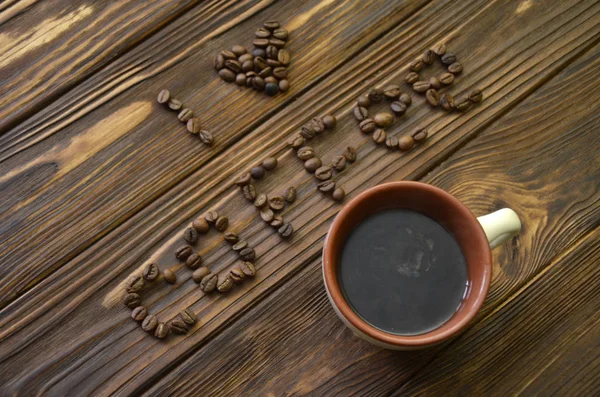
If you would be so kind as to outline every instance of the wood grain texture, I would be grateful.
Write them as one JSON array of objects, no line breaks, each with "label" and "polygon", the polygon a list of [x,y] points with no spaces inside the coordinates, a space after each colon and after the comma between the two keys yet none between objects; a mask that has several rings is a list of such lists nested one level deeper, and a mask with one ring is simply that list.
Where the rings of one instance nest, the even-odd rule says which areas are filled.
[{"label": "wood grain texture", "polygon": [[[150,395],[172,390],[185,396],[201,392],[237,395],[253,390],[261,395],[282,395],[285,391],[318,395],[384,395],[398,389],[400,395],[460,393],[488,395],[498,387],[502,396],[527,385],[538,367],[569,353],[578,344],[569,345],[569,339],[594,336],[593,318],[598,319],[598,286],[597,267],[599,251],[598,237],[600,192],[596,182],[600,177],[596,151],[600,142],[595,136],[600,120],[596,115],[600,106],[600,96],[591,95],[588,102],[575,100],[583,89],[599,78],[600,47],[596,46],[457,152],[424,180],[450,191],[480,215],[505,206],[513,207],[522,217],[524,229],[518,239],[494,251],[494,274],[491,291],[477,323],[463,336],[447,345],[421,352],[395,353],[373,347],[357,339],[337,318],[329,306],[322,284],[319,261],[315,261],[281,288],[171,372],[148,391]],[[582,379],[581,391],[596,386],[590,379],[596,371],[593,366]],[[583,344],[578,348],[591,350],[587,359],[593,364],[597,358],[593,345]],[[541,390],[551,375],[540,371],[537,381]],[[410,390],[400,388],[417,373],[419,377]],[[555,98],[559,95],[571,105],[568,113]],[[485,360],[487,372],[479,372],[482,363],[471,363],[477,359]],[[502,352],[488,357],[489,348],[496,348]],[[232,358],[241,351],[249,352],[239,360]],[[500,366],[505,373],[500,377],[494,373]],[[440,354],[446,358],[433,368]],[[284,364],[293,371],[277,371]],[[517,354],[524,354],[521,360],[512,360]],[[426,389],[438,381],[441,387]],[[568,367],[551,368],[555,373]],[[515,361],[523,365],[513,371]],[[223,360],[211,359],[225,353]],[[551,338],[564,341],[556,345]],[[548,302],[547,306],[539,307],[541,301]]]},{"label": "wood grain texture", "polygon": [[[349,143],[359,145],[359,161],[336,178],[352,196],[384,180],[421,177],[528,96],[597,41],[598,7],[594,2],[582,2],[562,7],[539,9],[534,15],[524,11],[515,18],[520,2],[495,2],[487,4],[461,2],[459,6],[436,3],[423,7],[385,35],[379,30],[374,44],[354,55],[368,40],[341,49],[325,80],[303,68],[315,68],[313,59],[296,60],[302,88],[295,103],[283,98],[257,104],[241,115],[227,114],[226,107],[207,110],[211,117],[246,127],[221,129],[223,140],[213,153],[197,146],[165,117],[164,125],[172,125],[168,132],[155,133],[158,116],[135,124],[146,108],[145,100],[121,95],[58,133],[65,139],[79,134],[82,126],[102,125],[103,119],[126,107],[134,112],[125,124],[139,126],[112,145],[85,159],[41,194],[38,211],[45,211],[34,231],[43,231],[48,268],[38,269],[39,258],[15,254],[25,279],[13,291],[30,290],[3,310],[0,326],[0,367],[6,392],[27,394],[42,390],[51,394],[88,393],[131,393],[144,390],[189,356],[194,356],[207,341],[305,267],[316,261],[324,234],[339,206],[315,193],[313,179],[303,172],[298,161],[283,147],[283,139],[312,116],[334,110],[341,120],[334,137],[314,142],[321,154],[329,160]],[[260,254],[257,283],[245,285],[226,297],[204,297],[190,280],[188,271],[179,269],[177,286],[149,291],[147,298],[152,311],[167,319],[188,305],[201,315],[203,326],[184,338],[158,342],[142,333],[127,317],[127,312],[117,304],[121,282],[151,256],[164,266],[173,264],[172,249],[180,240],[180,233],[192,218],[213,206],[231,217],[235,229],[242,230]],[[352,100],[370,84],[401,80],[407,61],[437,40],[446,40],[470,68],[456,86],[465,90],[476,85],[485,88],[486,101],[463,117],[432,112],[418,99],[405,122],[389,130],[394,135],[420,124],[429,127],[433,135],[425,146],[406,155],[390,154],[359,133],[348,115]],[[283,243],[256,218],[256,214],[229,184],[240,170],[269,154],[278,154],[282,166],[259,186],[266,191],[279,191],[291,184],[299,186],[299,201],[283,214],[298,230],[291,243]],[[217,271],[234,264],[232,253],[214,236],[202,244],[202,253]],[[586,226],[597,221],[593,207],[598,193],[590,191],[590,197],[568,216],[572,223]],[[229,86],[219,89],[230,108],[235,98],[258,98]],[[582,236],[572,229],[546,256]],[[64,208],[68,218],[57,229],[46,231]],[[211,88],[195,96],[189,88],[190,103],[202,103]],[[268,115],[255,116],[251,109],[270,108]],[[66,197],[65,193],[76,196],[64,204],[48,205]],[[48,238],[64,228],[68,238]],[[191,73],[197,71],[185,58],[183,69]],[[257,22],[249,18],[247,31],[253,30]],[[159,80],[154,88],[144,87],[153,98]],[[11,189],[26,189],[14,180]],[[484,209],[496,208],[496,202],[487,202]],[[301,25],[312,33],[316,25]],[[526,270],[519,275],[534,275],[536,271]],[[212,81],[215,75],[196,75]],[[533,262],[538,270],[547,262]],[[39,148],[41,154],[46,152],[46,141]],[[551,222],[562,222],[563,218],[557,215]],[[20,162],[18,155],[6,161]],[[362,76],[376,76],[365,82]],[[507,17],[499,23],[499,14]]]}]

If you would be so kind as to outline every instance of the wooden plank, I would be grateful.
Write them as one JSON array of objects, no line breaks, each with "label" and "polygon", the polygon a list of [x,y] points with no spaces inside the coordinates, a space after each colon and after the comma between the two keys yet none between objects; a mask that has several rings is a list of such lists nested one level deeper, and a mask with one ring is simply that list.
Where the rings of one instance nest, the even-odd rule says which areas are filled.
[{"label": "wooden plank", "polygon": [[[48,135],[42,142],[0,163],[0,200],[3,204],[0,216],[0,239],[4,253],[0,266],[0,276],[6,281],[0,288],[0,307],[42,279],[153,201],[226,149],[274,111],[293,101],[295,95],[318,81],[399,21],[409,17],[422,2],[403,3],[373,2],[369,12],[356,13],[357,3],[325,3],[314,0],[310,2],[278,3],[261,12],[258,6],[244,12],[216,30],[210,30],[212,24],[204,24],[204,15],[192,12],[188,20],[138,47],[132,53],[68,94],[61,103],[49,107],[40,116],[31,132],[39,139]],[[329,40],[317,46],[310,40],[291,39],[289,47],[295,58],[291,71],[292,88],[290,94],[273,99],[219,80],[212,67],[212,59],[219,50],[240,41],[239,36],[250,38],[257,26],[274,17],[287,21],[293,35],[311,38],[316,29]],[[155,104],[156,93],[166,85],[198,113],[204,108],[201,117],[216,136],[216,143],[210,151],[187,132],[174,116]],[[38,236],[24,245],[21,237],[30,233]],[[190,26],[200,22],[204,28],[190,34]],[[210,182],[222,184],[229,172]],[[245,109],[237,109],[238,103],[249,103]],[[333,24],[322,24],[322,19],[332,19]],[[36,265],[42,260],[47,264],[43,269]],[[214,165],[204,170],[203,174],[211,173]],[[13,273],[18,262],[20,276]],[[355,32],[363,30],[368,33],[357,36]],[[382,13],[389,17],[382,21]]]},{"label": "wooden plank", "polygon": [[[175,2],[162,0],[145,1],[139,4],[124,2],[92,3],[84,1],[68,1],[60,0],[41,2],[28,0],[13,4],[6,4],[6,8],[0,10],[0,87],[0,135],[10,128],[58,98],[97,71],[140,43],[146,38],[183,14],[199,2],[195,0],[188,0]],[[211,0],[197,6],[195,13],[209,22],[221,19],[223,11],[231,7],[241,13],[247,5],[233,7],[232,1]],[[4,135],[2,139],[2,146],[9,142]]]},{"label": "wooden plank", "polygon": [[[432,5],[415,14],[414,19],[400,25],[355,59],[336,71],[336,76],[319,84],[229,149],[217,160],[193,174],[150,205],[124,222],[104,238],[5,309],[0,329],[0,339],[6,342],[0,348],[0,369],[10,380],[5,387],[9,390],[34,391],[42,388],[63,394],[75,388],[82,393],[134,392],[147,387],[155,380],[204,344],[206,339],[219,331],[319,255],[321,240],[339,207],[314,192],[314,181],[301,170],[301,166],[283,147],[282,138],[315,114],[337,109],[341,117],[336,137],[316,142],[319,151],[328,159],[349,143],[358,142],[360,160],[337,179],[352,195],[393,176],[416,178],[477,134],[597,41],[597,8],[595,3],[581,3],[564,8],[544,9],[533,15],[524,14],[522,19],[512,18],[518,3],[495,3],[479,8],[460,2],[466,9],[453,9],[465,18],[441,12]],[[152,254],[163,266],[172,264],[172,248],[179,243],[181,229],[195,216],[212,207],[228,214],[234,223],[257,249],[259,273],[255,284],[244,285],[226,298],[202,296],[189,278],[189,271],[178,270],[179,283],[174,287],[149,292],[148,299],[152,311],[167,319],[183,307],[190,306],[202,317],[203,326],[187,336],[161,343],[149,338],[135,327],[117,303],[122,280]],[[351,100],[373,82],[356,83],[356,77],[380,71],[377,82],[397,81],[406,71],[401,67],[419,51],[442,37],[452,37],[450,45],[459,55],[473,50],[473,58],[465,54],[465,64],[472,65],[474,72],[465,74],[462,87],[483,86],[489,96],[480,107],[462,117],[432,112],[418,100],[405,124],[389,131],[395,134],[407,127],[424,124],[432,130],[432,139],[421,149],[406,155],[391,154],[362,137],[348,116]],[[299,230],[290,243],[283,243],[256,219],[256,215],[233,188],[223,187],[223,181],[231,181],[239,168],[246,168],[261,156],[272,153],[280,155],[281,167],[259,187],[267,191],[282,189],[289,184],[299,185],[299,201],[283,214]],[[206,261],[218,271],[234,263],[233,254],[212,236],[202,248]],[[460,28],[449,36],[441,27],[450,23],[431,16],[446,15],[450,21],[460,20]],[[34,353],[43,344],[45,351],[60,352],[51,361]],[[400,58],[389,56],[405,48],[417,48]],[[496,52],[485,52],[493,35]],[[499,15],[510,15],[504,24],[495,24]],[[579,232],[570,230],[569,240],[576,241]],[[483,34],[492,24],[496,28],[492,36]],[[593,210],[577,210],[584,219]],[[416,27],[425,27],[424,31],[415,36]],[[505,70],[500,79],[493,71]],[[499,58],[510,49],[511,57]],[[498,42],[498,37],[506,37],[505,43]],[[144,166],[134,171],[143,174]],[[68,339],[70,349],[63,348]]]},{"label": "wooden plank", "polygon": [[[490,333],[479,347],[476,333],[456,353],[456,357],[448,357],[443,363],[450,363],[464,354],[472,359],[477,355],[486,356],[486,345],[512,346],[514,352],[521,351],[510,340],[495,344],[492,338],[513,328],[512,337],[519,337],[520,321],[531,321],[531,315],[521,313],[521,298],[530,302],[530,291],[535,291],[533,302],[546,301],[546,295],[556,298],[552,304],[557,306],[564,297],[566,313],[553,306],[527,309],[539,311],[538,317],[545,319],[547,314],[565,319],[538,332],[554,330],[565,337],[586,319],[590,310],[598,310],[597,295],[589,296],[600,281],[588,267],[597,267],[600,193],[596,182],[600,176],[596,153],[600,143],[595,133],[600,125],[600,96],[594,95],[583,101],[576,100],[581,91],[599,78],[600,47],[596,46],[457,152],[424,180],[452,192],[479,215],[506,206],[514,208],[522,217],[524,226],[522,236],[494,251],[494,276],[490,295],[475,327],[489,327]],[[330,309],[320,275],[320,263],[317,259],[305,268],[301,276],[295,277],[159,381],[150,391],[156,393],[169,390],[192,395],[196,392],[221,390],[232,395],[241,394],[255,388],[258,395],[280,395],[286,390],[319,395],[354,394],[383,395],[398,388],[423,367],[422,374],[434,374],[442,369],[431,369],[427,363],[443,350],[452,355],[456,346],[444,346],[420,352],[396,353],[369,346],[347,330]],[[553,355],[564,354],[571,348],[564,344],[557,347],[543,338],[531,352]],[[508,307],[520,314],[503,318],[504,326],[498,327],[497,316]],[[511,365],[510,356],[501,356],[488,366],[493,370],[498,365]],[[567,113],[555,99],[559,93],[570,106]],[[544,364],[550,360],[530,357],[524,363]],[[503,378],[480,373],[481,379],[492,378],[500,382]],[[559,288],[558,282],[567,285],[572,294]],[[574,309],[582,299],[588,299],[579,311]],[[294,371],[278,371],[283,363]],[[427,393],[437,395],[444,389],[440,388]],[[582,277],[569,284],[567,277]],[[453,379],[446,371],[444,381]],[[426,387],[429,383],[425,380],[417,384]],[[472,390],[470,394],[482,394],[480,390]],[[477,353],[466,353],[475,346]],[[567,256],[561,254],[566,250],[573,252]]]}]

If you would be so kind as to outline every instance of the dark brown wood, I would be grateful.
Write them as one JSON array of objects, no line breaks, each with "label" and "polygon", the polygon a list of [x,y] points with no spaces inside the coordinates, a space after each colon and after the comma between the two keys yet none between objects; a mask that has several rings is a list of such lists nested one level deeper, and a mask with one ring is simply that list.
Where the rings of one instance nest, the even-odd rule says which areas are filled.
[{"label": "dark brown wood", "polygon": [[[424,178],[451,191],[480,214],[507,204],[524,214],[524,236],[495,255],[497,273],[484,317],[504,301],[598,225],[598,190],[588,186],[597,179],[597,158],[598,139],[587,126],[596,127],[597,92],[591,92],[583,103],[581,93],[597,82],[600,5],[590,0],[541,8],[521,2],[371,2],[369,8],[360,3],[313,2],[255,3],[202,25],[201,4],[108,65],[4,135],[0,163],[2,191],[0,283],[0,376],[2,393],[99,394],[130,394],[162,387],[203,368],[232,389],[235,372],[250,390],[272,385],[273,372],[261,372],[261,351],[245,339],[265,334],[264,345],[286,341],[247,319],[250,313],[262,313],[285,328],[288,314],[325,327],[323,331],[297,324],[299,332],[318,346],[304,345],[298,351],[274,350],[301,360],[301,351],[323,365],[312,367],[300,361],[308,380],[299,384],[292,374],[282,374],[276,390],[355,392],[395,390],[433,359],[432,351],[411,354],[412,361],[353,342],[324,301],[318,274],[318,258],[326,229],[340,207],[314,190],[317,184],[283,143],[311,117],[333,112],[339,117],[337,129],[316,140],[314,146],[327,162],[341,153],[349,143],[358,147],[358,160],[335,178],[351,197],[384,180]],[[350,113],[354,99],[374,84],[401,83],[411,59],[438,41],[446,41],[466,66],[454,86],[457,93],[483,87],[485,101],[464,115],[433,111],[417,96],[404,121],[387,129],[389,135],[399,135],[419,126],[427,127],[432,137],[409,154],[391,153],[360,133]],[[212,207],[229,216],[232,227],[250,241],[259,255],[256,280],[241,285],[226,296],[203,296],[190,274],[172,255],[190,221]],[[271,99],[220,81],[211,67],[213,54],[250,36],[264,19],[279,18],[291,29],[291,93]],[[125,279],[151,258],[164,268],[175,265],[177,284],[145,290],[144,301],[165,321],[189,306],[199,315],[201,325],[185,336],[159,342],[142,332],[119,302]],[[297,230],[290,242],[283,242],[231,185],[238,175],[270,154],[278,157],[280,166],[256,186],[262,191],[281,194],[291,184],[298,188],[298,199],[282,214]],[[204,119],[217,140],[211,150],[199,144],[174,117],[154,103],[157,91],[166,86]],[[224,271],[237,262],[235,256],[216,234],[209,234],[198,248],[213,270]],[[235,352],[247,366],[233,359],[206,363],[232,354],[219,335],[229,335],[235,330],[240,345],[250,351]],[[322,374],[327,358],[339,353],[329,373]],[[537,156],[524,162],[528,173],[517,163],[525,156]],[[207,390],[218,390],[218,383],[204,382]],[[316,317],[309,311],[313,302],[320,310]],[[303,285],[314,294],[301,296]],[[385,358],[372,370],[379,353]],[[270,312],[281,296],[284,303]],[[592,47],[582,63],[577,59]],[[304,302],[298,306],[287,294]],[[336,343],[325,344],[332,335]]]}]

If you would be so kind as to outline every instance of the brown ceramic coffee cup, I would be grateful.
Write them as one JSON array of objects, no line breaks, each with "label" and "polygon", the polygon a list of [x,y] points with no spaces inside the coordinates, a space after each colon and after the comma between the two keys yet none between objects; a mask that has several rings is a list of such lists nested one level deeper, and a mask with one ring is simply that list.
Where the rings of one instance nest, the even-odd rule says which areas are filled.
[{"label": "brown ceramic coffee cup", "polygon": [[[332,224],[325,240],[323,252],[323,276],[328,296],[338,316],[360,337],[370,342],[386,348],[405,350],[425,347],[437,344],[460,333],[479,311],[487,295],[491,278],[491,249],[520,232],[521,224],[515,212],[506,208],[478,218],[463,204],[457,199],[443,190],[427,184],[416,182],[393,182],[376,186],[364,192],[346,204],[337,216]],[[379,211],[394,208],[408,209],[422,213],[436,221],[452,234],[459,245],[466,260],[469,285],[464,298],[458,309],[450,319],[439,327],[423,334],[406,336],[388,333],[372,326],[360,318],[352,309],[344,297],[338,279],[338,263],[345,241],[356,226],[369,216]]]}]

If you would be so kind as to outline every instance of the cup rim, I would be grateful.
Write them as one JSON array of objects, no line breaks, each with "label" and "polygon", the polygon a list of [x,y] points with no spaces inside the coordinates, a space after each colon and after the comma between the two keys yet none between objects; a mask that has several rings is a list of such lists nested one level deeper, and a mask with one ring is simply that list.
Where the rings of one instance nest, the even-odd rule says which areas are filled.
[{"label": "cup rim", "polygon": [[[456,335],[471,321],[481,308],[489,290],[491,278],[491,250],[484,231],[474,214],[462,203],[456,198],[442,189],[425,183],[412,181],[400,181],[381,184],[368,189],[349,201],[337,215],[330,227],[324,243],[322,258],[323,274],[325,286],[333,303],[343,318],[360,332],[380,342],[399,347],[423,347],[439,343]],[[488,259],[482,265],[486,267],[483,271],[481,286],[480,290],[471,290],[468,294],[475,294],[471,307],[454,326],[442,332],[436,332],[436,329],[417,335],[398,335],[389,333],[372,326],[356,314],[344,297],[339,284],[337,272],[334,264],[337,260],[331,240],[339,231],[345,217],[355,209],[358,205],[383,191],[403,187],[416,188],[433,195],[443,196],[447,200],[457,209],[466,222],[469,228],[479,235],[477,240],[486,242],[485,247],[482,243],[476,248],[486,250],[483,254]]]}]

